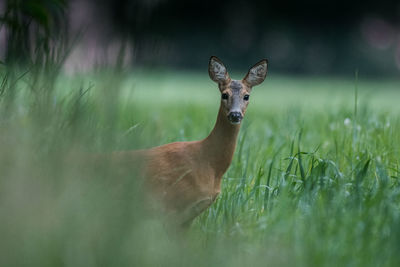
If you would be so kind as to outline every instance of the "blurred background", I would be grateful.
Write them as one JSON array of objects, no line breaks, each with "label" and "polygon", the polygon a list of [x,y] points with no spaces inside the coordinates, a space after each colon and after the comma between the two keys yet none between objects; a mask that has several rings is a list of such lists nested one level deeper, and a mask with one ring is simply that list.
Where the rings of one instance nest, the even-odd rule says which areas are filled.
[{"label": "blurred background", "polygon": [[[130,66],[204,70],[210,55],[216,55],[225,61],[230,68],[243,70],[261,58],[268,58],[270,62],[270,71],[285,74],[296,74],[353,76],[356,69],[365,75],[378,77],[397,76],[400,72],[400,3],[396,1],[315,1],[292,1],[263,0],[247,1],[237,0],[201,1],[167,0],[26,0],[22,1],[10,1],[30,8],[21,8],[26,18],[32,17],[40,23],[48,23],[49,19],[59,22],[52,24],[55,32],[60,31],[60,25],[67,28],[70,38],[79,37],[64,67],[69,71],[89,70],[98,63],[105,63],[117,57],[119,49],[124,46],[124,61]],[[2,59],[9,52],[6,46],[6,28],[2,27],[0,37]],[[6,1],[2,1],[1,6],[2,14],[6,9]],[[62,5],[61,12],[57,5]],[[26,34],[24,38],[31,38]]]},{"label": "blurred background", "polygon": [[[400,266],[400,21],[400,1],[271,1],[97,0],[0,0],[0,266],[249,266]],[[128,172],[108,157],[112,152],[146,148],[177,141],[201,140],[212,131],[220,101],[220,92],[207,75],[208,58],[212,55],[220,56],[233,78],[242,78],[250,66],[263,58],[269,59],[269,74],[265,82],[255,88],[238,139],[238,144],[232,164],[224,176],[221,194],[213,205],[193,222],[185,235],[166,226],[169,219],[147,202],[147,196],[136,168],[127,161]]]}]

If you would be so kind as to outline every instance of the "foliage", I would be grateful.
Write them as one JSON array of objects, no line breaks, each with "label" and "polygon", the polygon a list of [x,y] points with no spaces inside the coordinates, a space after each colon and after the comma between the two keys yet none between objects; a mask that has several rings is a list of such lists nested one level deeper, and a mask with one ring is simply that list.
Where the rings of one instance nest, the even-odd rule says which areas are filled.
[{"label": "foliage", "polygon": [[[99,165],[89,161],[94,153],[148,147],[168,142],[199,139],[205,137],[212,127],[218,110],[219,92],[205,74],[162,72],[138,72],[130,75],[106,71],[92,75],[60,76],[55,80],[51,101],[42,102],[36,92],[47,80],[38,80],[35,73],[19,73],[13,81],[2,74],[3,84],[17,88],[13,106],[0,116],[0,266],[7,266],[132,266],[176,265],[253,266],[399,266],[400,214],[399,164],[400,126],[397,107],[398,91],[390,90],[399,86],[398,82],[360,82],[360,102],[355,116],[352,94],[353,82],[329,79],[312,80],[270,76],[264,85],[253,90],[249,109],[242,127],[234,160],[223,181],[223,191],[217,202],[198,218],[186,232],[176,232],[151,212],[141,197],[141,191],[134,174],[120,177],[106,160]],[[6,98],[2,98],[1,109],[7,104]]]},{"label": "foliage", "polygon": [[[46,68],[51,69],[55,65],[47,66],[51,63],[61,63],[65,59],[67,46],[66,38],[67,26],[66,14],[67,4],[67,0],[7,0],[5,10],[0,18],[1,26],[5,27],[7,35],[6,39],[7,45],[5,62],[9,64],[35,65],[35,69],[42,68]],[[63,50],[59,50],[62,46]],[[62,44],[61,40],[65,41]]]}]

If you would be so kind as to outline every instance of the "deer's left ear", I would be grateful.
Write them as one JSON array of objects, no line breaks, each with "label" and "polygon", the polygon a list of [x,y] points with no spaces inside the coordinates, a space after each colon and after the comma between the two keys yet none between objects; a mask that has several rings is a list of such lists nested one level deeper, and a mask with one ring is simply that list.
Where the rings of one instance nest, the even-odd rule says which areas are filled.
[{"label": "deer's left ear", "polygon": [[261,84],[265,79],[267,74],[267,67],[268,63],[266,59],[263,59],[257,63],[252,67],[250,69],[247,74],[243,80],[244,83],[251,87]]}]

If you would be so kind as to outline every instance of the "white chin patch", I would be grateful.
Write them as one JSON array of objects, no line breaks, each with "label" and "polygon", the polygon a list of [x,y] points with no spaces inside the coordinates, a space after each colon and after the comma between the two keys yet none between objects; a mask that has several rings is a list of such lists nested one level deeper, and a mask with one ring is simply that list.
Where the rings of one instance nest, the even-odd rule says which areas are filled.
[{"label": "white chin patch", "polygon": [[237,122],[230,121],[231,123],[232,124],[237,125],[241,123],[241,120]]}]

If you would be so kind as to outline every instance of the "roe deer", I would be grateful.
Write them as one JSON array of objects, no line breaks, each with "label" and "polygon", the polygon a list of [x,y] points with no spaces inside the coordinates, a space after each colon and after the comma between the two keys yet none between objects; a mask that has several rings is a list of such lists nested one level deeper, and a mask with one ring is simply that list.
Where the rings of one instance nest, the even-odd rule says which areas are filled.
[{"label": "roe deer", "polygon": [[114,154],[114,160],[127,163],[136,158],[140,158],[145,179],[151,190],[160,200],[167,211],[171,212],[179,224],[184,225],[189,223],[213,203],[220,192],[221,182],[222,177],[230,165],[235,150],[237,137],[241,123],[247,108],[252,87],[264,82],[267,72],[267,60],[261,60],[251,68],[242,80],[232,80],[221,60],[213,55],[209,61],[208,73],[211,79],[217,83],[221,94],[221,102],[215,126],[209,135],[204,140],[188,142],[176,142],[144,150],[121,152]]}]

